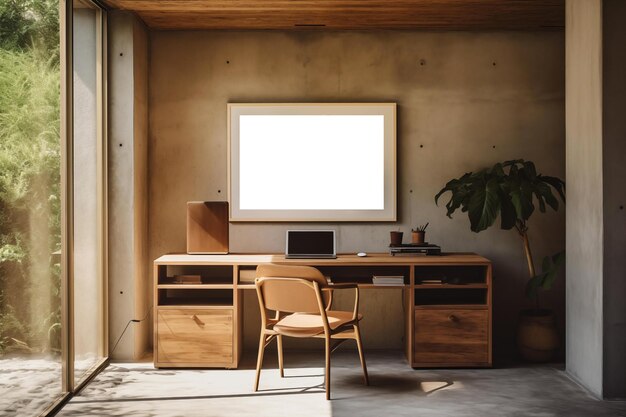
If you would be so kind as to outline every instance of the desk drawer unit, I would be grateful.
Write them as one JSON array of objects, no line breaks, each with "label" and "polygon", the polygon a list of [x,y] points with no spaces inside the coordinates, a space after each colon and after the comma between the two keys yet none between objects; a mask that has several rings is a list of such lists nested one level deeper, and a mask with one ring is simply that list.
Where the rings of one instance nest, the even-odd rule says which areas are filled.
[{"label": "desk drawer unit", "polygon": [[156,366],[163,367],[191,367],[195,366],[216,367],[231,367],[233,360],[233,308],[200,308],[162,309],[157,310],[157,351]]},{"label": "desk drawer unit", "polygon": [[444,309],[415,308],[414,321],[414,361],[413,366],[422,367],[471,366],[489,366],[489,313],[487,309],[470,309],[456,308]]}]

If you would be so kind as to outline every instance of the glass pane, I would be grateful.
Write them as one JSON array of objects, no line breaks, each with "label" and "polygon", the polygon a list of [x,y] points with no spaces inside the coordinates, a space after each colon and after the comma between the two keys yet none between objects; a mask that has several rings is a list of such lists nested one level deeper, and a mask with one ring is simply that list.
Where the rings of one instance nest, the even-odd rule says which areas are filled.
[{"label": "glass pane", "polygon": [[88,375],[88,371],[102,358],[103,323],[102,318],[102,280],[100,270],[100,248],[98,166],[98,161],[100,157],[98,135],[99,126],[98,118],[100,94],[98,88],[98,49],[99,11],[87,2],[75,0],[73,18],[73,48],[74,140],[73,144],[74,158],[74,182],[73,186],[74,210],[74,314],[75,384]]},{"label": "glass pane", "polygon": [[29,1],[0,1],[0,324],[0,415],[38,415],[62,394],[60,233],[60,77],[59,54],[59,0],[33,0]]}]

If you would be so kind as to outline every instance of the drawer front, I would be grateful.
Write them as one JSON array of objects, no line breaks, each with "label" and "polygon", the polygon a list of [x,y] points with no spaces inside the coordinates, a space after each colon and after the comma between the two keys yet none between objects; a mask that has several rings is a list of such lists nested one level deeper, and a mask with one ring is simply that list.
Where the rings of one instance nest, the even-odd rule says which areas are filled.
[{"label": "drawer front", "polygon": [[419,363],[461,364],[466,363],[485,363],[489,361],[489,314],[487,310],[439,309],[415,309],[414,334],[414,362]]},{"label": "drawer front", "polygon": [[157,313],[157,363],[162,364],[187,364],[191,366],[227,366],[232,363],[233,353],[233,309],[159,309]]}]

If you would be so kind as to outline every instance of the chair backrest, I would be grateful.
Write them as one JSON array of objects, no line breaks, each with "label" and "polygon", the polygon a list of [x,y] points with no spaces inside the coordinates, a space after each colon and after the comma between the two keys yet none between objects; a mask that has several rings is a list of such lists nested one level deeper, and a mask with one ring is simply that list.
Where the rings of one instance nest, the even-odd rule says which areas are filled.
[{"label": "chair backrest", "polygon": [[320,304],[318,299],[325,300],[318,289],[327,285],[327,281],[323,274],[315,268],[304,266],[276,265],[271,264],[267,265],[260,265],[257,269],[256,275],[257,279],[256,283],[262,305],[265,309],[290,313],[300,312],[305,313],[320,313]]}]

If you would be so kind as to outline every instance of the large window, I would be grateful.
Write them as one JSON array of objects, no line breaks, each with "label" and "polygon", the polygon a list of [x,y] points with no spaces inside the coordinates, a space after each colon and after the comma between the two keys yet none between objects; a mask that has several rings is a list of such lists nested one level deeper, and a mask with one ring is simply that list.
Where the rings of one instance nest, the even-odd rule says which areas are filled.
[{"label": "large window", "polygon": [[0,409],[0,415],[37,415],[52,410],[55,404],[77,389],[106,357],[105,308],[105,191],[104,78],[104,13],[93,4],[86,1],[46,0],[0,0]]},{"label": "large window", "polygon": [[59,0],[16,1],[0,0],[0,305],[0,414],[17,415],[32,415],[41,413],[64,392],[62,368],[62,273],[60,265],[61,255],[61,173],[59,20]]}]

